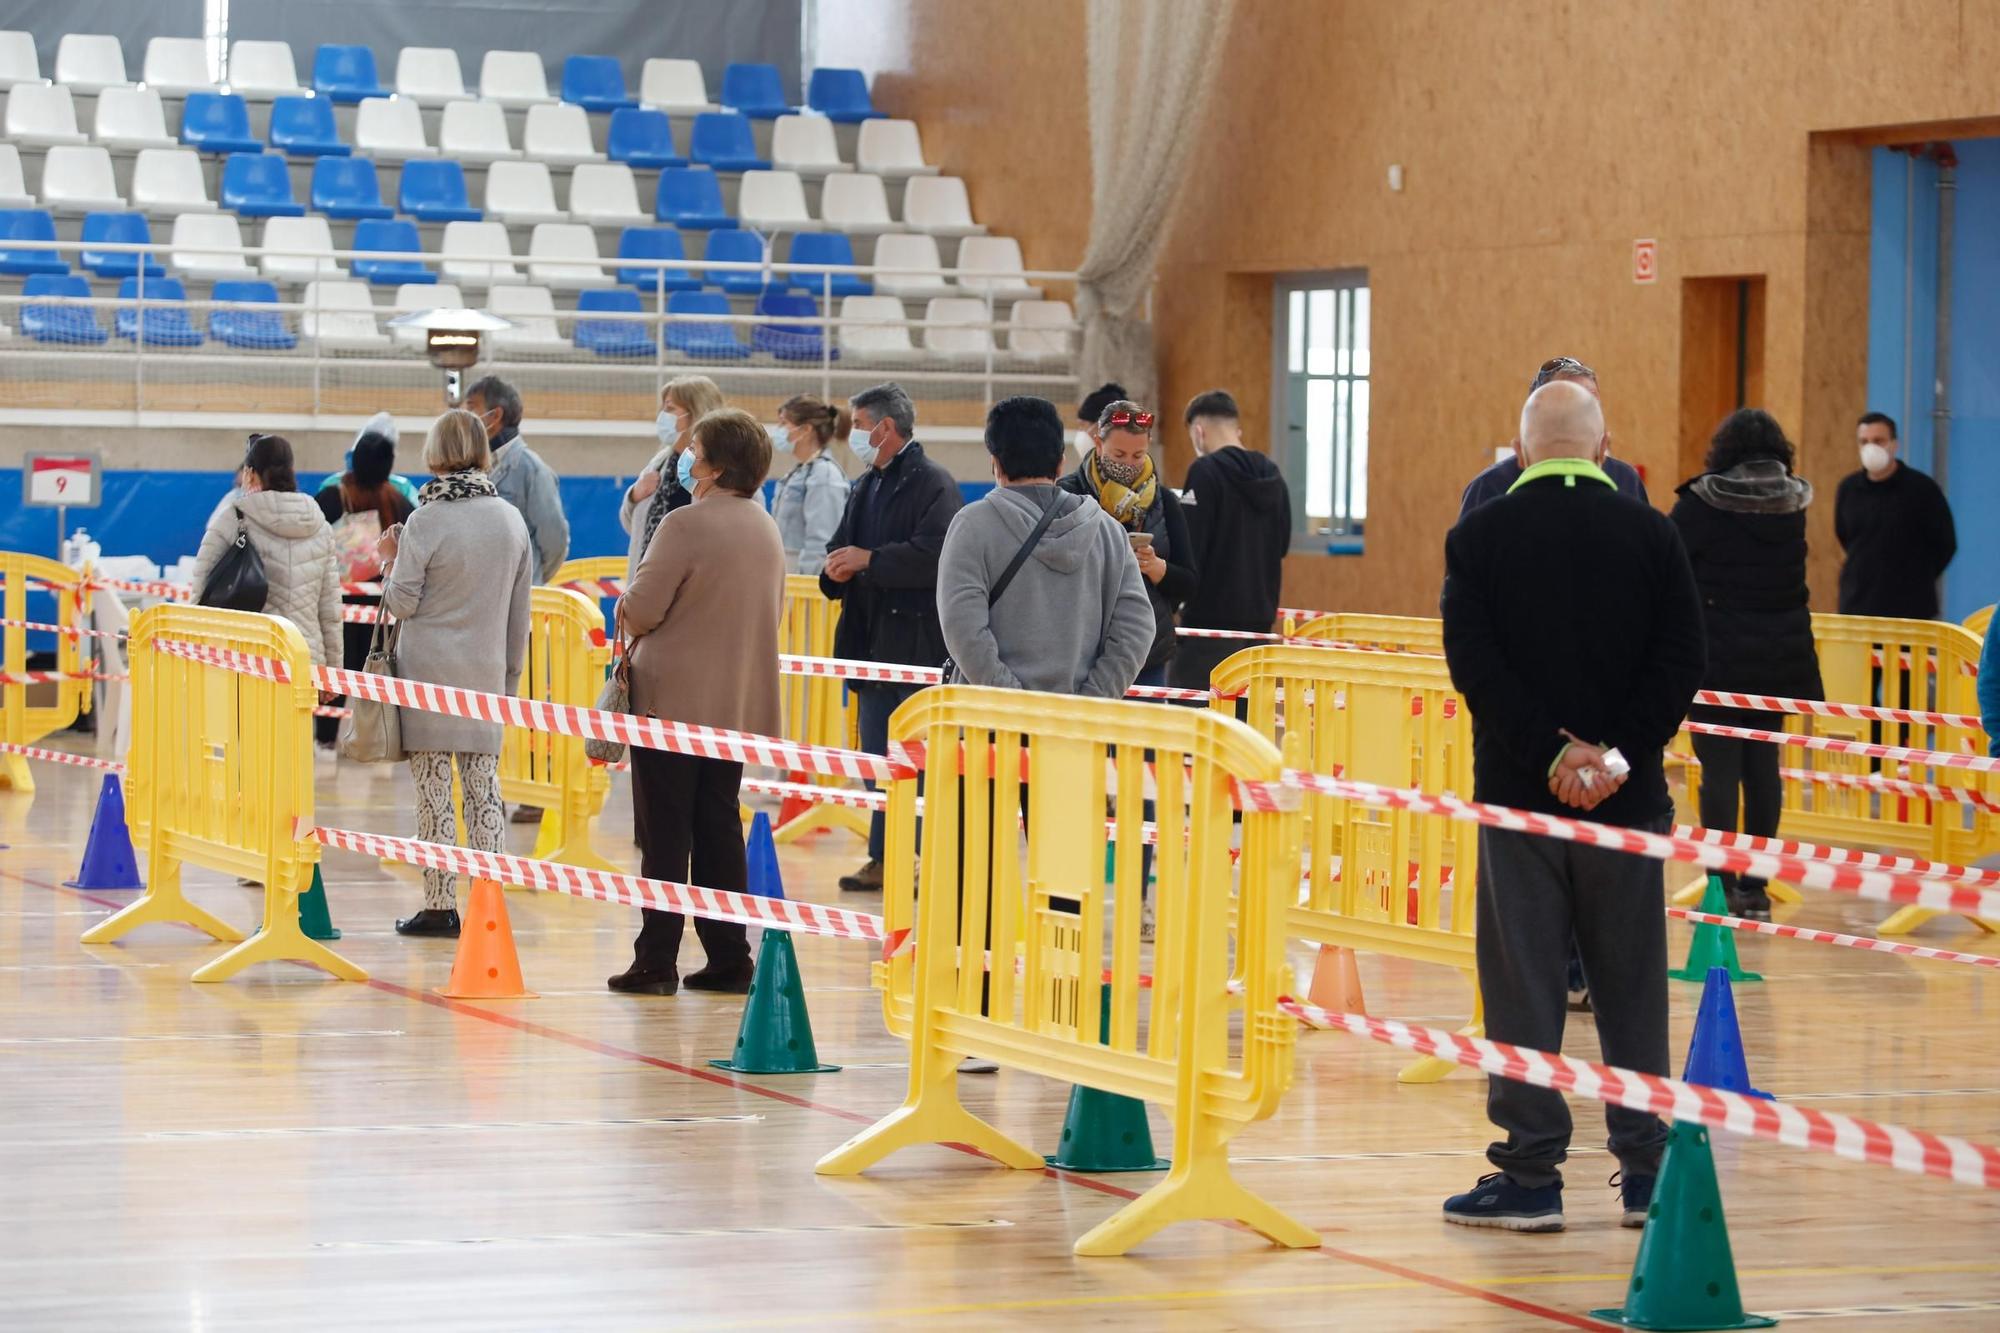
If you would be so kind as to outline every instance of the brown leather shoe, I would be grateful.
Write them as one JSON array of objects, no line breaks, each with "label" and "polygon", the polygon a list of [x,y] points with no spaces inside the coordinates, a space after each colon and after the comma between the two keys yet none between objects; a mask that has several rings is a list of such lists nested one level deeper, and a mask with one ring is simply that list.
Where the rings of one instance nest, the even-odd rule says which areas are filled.
[{"label": "brown leather shoe", "polygon": [[542,822],[544,813],[541,808],[523,805],[515,808],[508,819],[510,823],[518,825],[538,825]]},{"label": "brown leather shoe", "polygon": [[837,885],[843,892],[880,892],[884,884],[884,867],[880,860],[871,860],[854,874],[841,877]]}]

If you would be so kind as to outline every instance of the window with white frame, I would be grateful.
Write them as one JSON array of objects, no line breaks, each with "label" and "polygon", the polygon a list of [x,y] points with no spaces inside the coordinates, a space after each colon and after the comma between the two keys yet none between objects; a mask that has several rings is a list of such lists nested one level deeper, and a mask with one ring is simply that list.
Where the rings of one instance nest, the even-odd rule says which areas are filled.
[{"label": "window with white frame", "polygon": [[1301,548],[1336,553],[1359,552],[1367,515],[1370,387],[1370,291],[1365,270],[1283,276],[1275,283],[1274,362],[1275,443],[1292,493],[1296,542]]}]

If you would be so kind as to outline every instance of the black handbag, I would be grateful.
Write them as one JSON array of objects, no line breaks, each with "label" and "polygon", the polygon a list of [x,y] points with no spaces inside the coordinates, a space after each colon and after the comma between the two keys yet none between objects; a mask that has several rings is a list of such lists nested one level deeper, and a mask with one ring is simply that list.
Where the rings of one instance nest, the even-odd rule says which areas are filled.
[{"label": "black handbag", "polygon": [[[989,609],[999,600],[1040,541],[1056,514],[1061,498],[1058,493],[1043,510],[1040,517],[1008,565],[989,590]],[[944,684],[964,683],[957,666],[948,656],[942,665],[941,678]]]},{"label": "black handbag", "polygon": [[269,584],[262,558],[250,540],[242,510],[236,508],[238,528],[234,541],[217,562],[199,595],[198,605],[239,611],[262,612],[268,600]]}]

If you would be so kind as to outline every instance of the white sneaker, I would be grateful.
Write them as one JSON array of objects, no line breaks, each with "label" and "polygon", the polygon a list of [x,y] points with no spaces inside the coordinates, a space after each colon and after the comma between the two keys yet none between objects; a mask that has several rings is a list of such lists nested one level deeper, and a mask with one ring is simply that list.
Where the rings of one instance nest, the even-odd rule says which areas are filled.
[{"label": "white sneaker", "polygon": [[958,1069],[958,1073],[987,1074],[997,1073],[999,1067],[997,1063],[988,1059],[968,1056],[962,1059]]},{"label": "white sneaker", "polygon": [[1155,941],[1155,915],[1153,903],[1149,900],[1143,903],[1140,928],[1140,941],[1148,943]]}]

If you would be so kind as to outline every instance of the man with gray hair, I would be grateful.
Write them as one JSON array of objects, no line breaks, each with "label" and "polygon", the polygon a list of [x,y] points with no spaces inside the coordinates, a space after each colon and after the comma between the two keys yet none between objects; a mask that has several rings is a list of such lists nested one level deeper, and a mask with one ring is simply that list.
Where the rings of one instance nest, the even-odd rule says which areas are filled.
[{"label": "man with gray hair", "polygon": [[[1599,400],[1585,386],[1558,380],[1534,391],[1523,410],[1516,449],[1523,471],[1504,496],[1469,511],[1446,538],[1442,637],[1451,675],[1473,719],[1475,800],[1659,832],[1673,819],[1661,760],[1702,680],[1706,649],[1700,600],[1679,534],[1665,515],[1620,493],[1602,468],[1608,442]],[[1475,951],[1488,1037],[1543,1051],[1560,1051],[1566,1016],[1565,960],[1573,937],[1586,973],[1604,1061],[1647,1073],[1668,1074],[1666,959],[1662,869],[1658,861],[1521,832],[1480,828]],[[1562,1094],[1496,1076],[1489,1079],[1488,1116],[1507,1136],[1487,1149],[1495,1172],[1443,1205],[1447,1222],[1524,1231],[1562,1230],[1561,1172],[1573,1126]],[[1624,1226],[1643,1227],[1666,1138],[1666,1126],[1652,1113],[1607,1106],[1611,1150],[1619,1161]]]},{"label": "man with gray hair", "polygon": [[[937,606],[939,555],[952,520],[963,503],[958,485],[946,470],[928,459],[914,436],[916,410],[904,388],[892,381],[868,389],[850,399],[854,426],[847,442],[866,470],[852,486],[844,514],[833,535],[819,578],[823,594],[844,604],[833,647],[836,657],[937,668],[947,657]],[[883,683],[856,683],[861,746],[871,753],[886,754],[888,717],[918,686]],[[840,889],[854,892],[880,891],[883,881],[884,818],[878,811],[871,816],[867,863],[855,874],[840,878]]]},{"label": "man with gray hair", "polygon": [[473,384],[465,394],[464,407],[480,417],[486,429],[493,462],[490,475],[501,497],[509,501],[522,515],[528,529],[536,583],[547,583],[567,558],[570,536],[554,472],[520,437],[519,426],[524,414],[520,394],[510,383],[490,374]]}]

